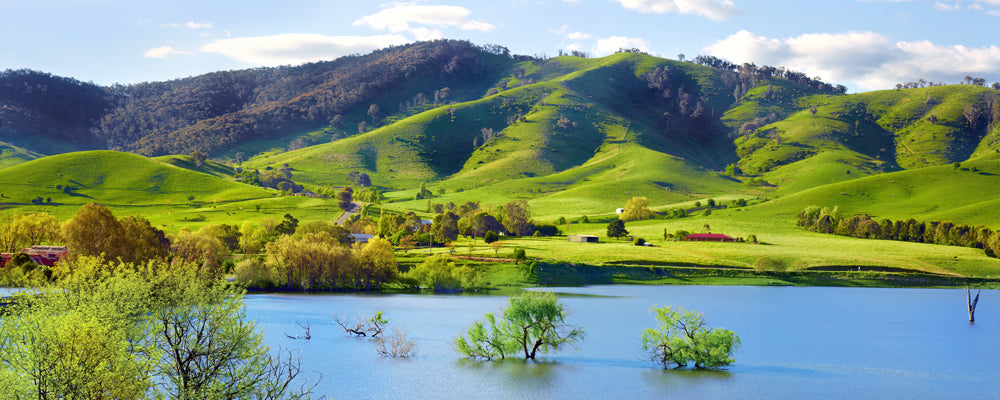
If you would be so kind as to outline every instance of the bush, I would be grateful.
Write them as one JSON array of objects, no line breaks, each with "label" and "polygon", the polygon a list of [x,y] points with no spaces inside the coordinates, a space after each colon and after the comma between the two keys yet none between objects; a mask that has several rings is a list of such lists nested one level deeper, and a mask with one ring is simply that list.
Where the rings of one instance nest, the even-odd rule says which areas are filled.
[{"label": "bush", "polygon": [[499,240],[499,235],[496,233],[492,231],[487,231],[484,236],[484,241],[489,244]]},{"label": "bush", "polygon": [[766,272],[764,271],[775,272],[782,272],[787,269],[787,265],[783,260],[776,258],[768,256],[763,256],[755,261],[754,266],[757,271]]},{"label": "bush", "polygon": [[645,239],[641,238],[635,238],[634,241],[634,245],[637,246],[644,246],[646,242]]}]

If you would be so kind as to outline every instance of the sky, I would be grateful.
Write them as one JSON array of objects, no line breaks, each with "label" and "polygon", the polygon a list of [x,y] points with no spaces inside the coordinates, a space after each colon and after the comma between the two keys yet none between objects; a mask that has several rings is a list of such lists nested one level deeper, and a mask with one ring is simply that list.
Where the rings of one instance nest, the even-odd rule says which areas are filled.
[{"label": "sky", "polygon": [[323,0],[0,0],[0,69],[32,69],[104,85],[168,80],[218,71],[304,63],[369,52],[378,48],[440,38],[468,40],[477,44],[500,44],[516,54],[553,56],[576,49],[596,58],[623,48],[637,48],[660,57],[676,59],[682,54],[689,60],[702,53],[736,62],[787,67],[858,92],[892,88],[897,83],[924,80],[937,83],[960,83],[966,75],[985,78],[989,84],[1000,79],[1000,0],[554,0],[421,0],[396,2]]}]

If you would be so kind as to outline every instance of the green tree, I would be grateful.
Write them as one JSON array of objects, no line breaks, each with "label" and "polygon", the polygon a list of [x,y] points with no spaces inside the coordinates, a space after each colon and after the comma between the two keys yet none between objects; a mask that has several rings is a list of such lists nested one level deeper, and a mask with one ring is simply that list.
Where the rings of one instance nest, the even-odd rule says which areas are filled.
[{"label": "green tree", "polygon": [[502,313],[502,320],[498,322],[492,313],[487,313],[485,317],[489,329],[481,322],[476,322],[468,329],[467,334],[456,339],[456,347],[464,355],[471,358],[490,359],[497,357],[503,358],[522,350],[525,360],[534,359],[539,351],[557,350],[561,346],[577,342],[583,339],[583,330],[565,324],[566,311],[563,306],[552,292],[526,292],[509,298],[509,303]]},{"label": "green tree", "polygon": [[429,288],[438,293],[456,292],[473,288],[483,285],[478,275],[467,265],[458,266],[446,255],[440,255],[429,257],[402,276],[414,279],[422,285]]},{"label": "green tree", "polygon": [[499,235],[492,231],[487,231],[484,236],[484,241],[488,244],[490,244],[495,242],[499,240]]},{"label": "green tree", "polygon": [[503,224],[507,232],[519,236],[527,236],[531,235],[534,229],[531,219],[531,213],[527,201],[522,200],[509,202],[503,206]]},{"label": "green tree", "polygon": [[632,197],[626,204],[623,212],[619,215],[619,219],[626,222],[649,219],[654,217],[655,213],[649,207],[649,200],[645,197]]},{"label": "green tree", "polygon": [[56,265],[54,273],[58,287],[37,289],[45,295],[22,294],[4,311],[9,311],[0,322],[0,383],[7,398],[41,398],[135,399],[144,398],[190,399],[198,398],[261,399],[301,398],[310,392],[293,393],[289,389],[299,370],[298,360],[273,357],[253,322],[243,315],[242,291],[202,277],[195,266],[180,263],[169,265],[162,261],[137,264],[104,261],[100,257],[80,256]]},{"label": "green tree", "polygon": [[624,220],[618,219],[613,221],[607,225],[607,237],[618,238],[628,236],[629,232],[625,229]]},{"label": "green tree", "polygon": [[674,310],[669,307],[654,307],[650,310],[656,315],[657,327],[645,329],[642,333],[643,348],[648,352],[651,360],[662,365],[665,369],[672,365],[682,367],[692,362],[695,368],[717,368],[729,365],[734,361],[732,353],[741,344],[738,336],[731,331],[719,328],[708,329],[702,314],[680,308]]}]

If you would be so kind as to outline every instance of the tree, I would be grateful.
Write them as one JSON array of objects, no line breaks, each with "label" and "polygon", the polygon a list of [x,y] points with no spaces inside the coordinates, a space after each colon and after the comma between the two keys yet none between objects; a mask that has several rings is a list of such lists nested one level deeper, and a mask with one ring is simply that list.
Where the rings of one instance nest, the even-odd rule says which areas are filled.
[{"label": "tree", "polygon": [[250,399],[303,398],[311,389],[295,394],[290,389],[299,372],[298,360],[273,357],[255,325],[243,312],[242,292],[234,287],[203,279],[192,265],[170,266],[159,260],[140,265],[105,261],[98,257],[82,256],[56,264],[54,271],[58,287],[41,290],[45,296],[24,294],[4,310],[9,312],[0,322],[0,336],[4,349],[0,358],[0,382],[6,397],[124,399],[157,398],[178,399],[211,398]]},{"label": "tree", "polygon": [[531,235],[534,229],[531,219],[531,213],[527,201],[522,200],[509,202],[503,206],[503,224],[505,229],[509,232],[518,236],[527,236]]},{"label": "tree", "polygon": [[498,255],[498,253],[504,246],[503,242],[498,240],[491,243],[489,243],[490,247],[495,251],[495,255]]},{"label": "tree", "polygon": [[624,220],[618,219],[613,221],[607,225],[607,237],[618,238],[628,236],[629,232],[625,229]]},{"label": "tree", "polygon": [[500,236],[496,233],[492,231],[487,231],[484,235],[484,240],[487,244],[491,244],[498,241]]},{"label": "tree", "polygon": [[372,121],[373,125],[377,125],[378,121],[380,120],[381,114],[379,106],[376,104],[371,104],[367,112]]},{"label": "tree", "polygon": [[337,193],[338,203],[338,207],[344,211],[350,211],[353,207],[353,189],[349,187],[346,187]]},{"label": "tree", "polygon": [[583,329],[573,327],[565,323],[566,312],[563,306],[552,292],[526,292],[509,298],[508,307],[502,311],[502,320],[498,322],[493,313],[487,313],[484,317],[489,325],[488,331],[482,322],[476,322],[467,331],[467,336],[463,335],[456,339],[456,347],[463,355],[475,359],[491,359],[497,357],[502,358],[522,350],[525,360],[534,359],[539,351],[557,350],[561,346],[583,340]]},{"label": "tree", "polygon": [[202,151],[195,149],[197,150],[192,151],[190,155],[190,156],[195,162],[197,166],[201,166],[206,160],[208,156],[204,153]]},{"label": "tree", "polygon": [[619,216],[620,221],[626,222],[649,219],[654,217],[655,213],[649,208],[649,200],[645,197],[632,197],[626,204],[623,211]]},{"label": "tree", "polygon": [[414,279],[421,284],[430,288],[435,292],[440,293],[457,292],[483,285],[478,276],[468,265],[458,266],[446,255],[439,255],[433,257],[429,257],[403,275],[403,276]]},{"label": "tree", "polygon": [[109,259],[114,259],[125,255],[123,242],[123,227],[108,208],[97,204],[89,203],[81,207],[75,216],[63,225],[63,234],[67,246],[74,255],[95,256],[103,254]]},{"label": "tree", "polygon": [[668,307],[654,307],[650,310],[656,315],[657,327],[645,329],[642,333],[643,348],[648,352],[651,360],[662,365],[664,369],[672,365],[683,367],[692,362],[695,368],[717,368],[729,365],[733,362],[732,353],[741,344],[738,336],[731,331],[719,328],[708,329],[702,314],[680,308],[676,311]]}]

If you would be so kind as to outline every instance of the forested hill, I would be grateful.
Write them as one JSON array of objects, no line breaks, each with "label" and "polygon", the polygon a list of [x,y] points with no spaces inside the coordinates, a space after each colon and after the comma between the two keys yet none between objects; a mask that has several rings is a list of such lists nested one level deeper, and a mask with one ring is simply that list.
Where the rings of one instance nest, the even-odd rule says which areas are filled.
[{"label": "forested hill", "polygon": [[[435,92],[451,96],[447,101],[466,100],[465,96],[481,96],[494,80],[491,75],[508,72],[515,61],[504,48],[497,46],[477,46],[467,42],[450,40],[418,43],[376,51],[370,54],[343,57],[333,61],[312,63],[291,67],[263,68],[221,72],[168,81],[103,87],[33,71],[5,71],[0,76],[0,139],[45,154],[93,148],[119,149],[147,155],[186,154],[196,150],[211,154],[250,140],[275,138],[306,129],[364,119],[371,104],[392,105],[387,114],[416,91],[424,92],[428,102],[433,102]],[[39,136],[65,144],[52,150]]]},{"label": "forested hill", "polygon": [[[687,62],[662,59],[633,50],[599,59],[569,56],[544,59],[512,55],[500,45],[478,46],[465,41],[441,40],[387,48],[367,54],[296,66],[227,71],[168,81],[106,87],[22,69],[0,74],[0,166],[36,156],[92,149],[122,150],[152,156],[198,152],[217,158],[239,161],[276,149],[288,151],[376,132],[336,148],[344,154],[356,154],[360,145],[370,154],[392,154],[387,146],[405,146],[419,167],[433,172],[420,179],[438,179],[493,162],[498,170],[515,171],[502,165],[531,166],[523,160],[545,164],[519,172],[527,175],[552,173],[588,162],[601,148],[629,143],[705,168],[758,177],[769,183],[798,188],[832,180],[829,171],[855,171],[865,174],[958,162],[998,151],[999,92],[979,85],[911,86],[901,89],[845,95],[844,89],[784,68],[734,63],[704,55]],[[503,136],[514,142],[503,151],[484,154],[483,145]],[[370,157],[365,167],[374,174],[378,159]],[[295,162],[301,155],[290,154],[284,162]],[[330,154],[311,154],[312,159],[330,158]],[[815,170],[816,182],[802,179]],[[419,125],[424,131],[403,134]]]}]

